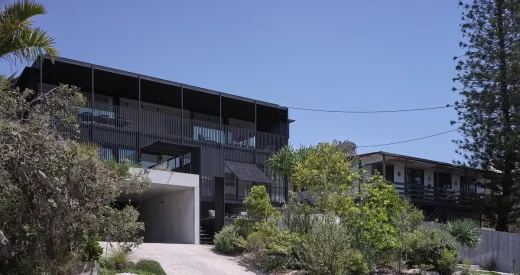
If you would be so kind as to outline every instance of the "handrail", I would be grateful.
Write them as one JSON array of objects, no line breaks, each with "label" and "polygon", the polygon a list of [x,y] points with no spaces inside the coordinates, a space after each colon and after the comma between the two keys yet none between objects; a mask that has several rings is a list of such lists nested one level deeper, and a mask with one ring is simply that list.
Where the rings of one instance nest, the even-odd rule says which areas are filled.
[{"label": "handrail", "polygon": [[80,108],[79,117],[80,126],[87,127],[94,127],[97,129],[112,129],[118,133],[125,132],[135,132],[139,129],[139,133],[147,135],[172,139],[182,139],[191,144],[218,147],[220,144],[249,149],[255,149],[270,152],[275,152],[283,146],[287,144],[288,137],[281,135],[256,131],[253,129],[241,128],[228,125],[220,125],[215,123],[185,118],[183,119],[179,116],[150,111],[140,110],[134,108],[89,101],[85,106]]},{"label": "handrail", "polygon": [[464,192],[453,190],[447,190],[434,187],[430,187],[416,184],[410,184],[398,182],[393,182],[394,186],[399,192],[401,194],[407,197],[412,200],[418,200],[442,202],[448,203],[469,204],[478,202],[484,198],[485,194],[476,193],[468,192]]}]

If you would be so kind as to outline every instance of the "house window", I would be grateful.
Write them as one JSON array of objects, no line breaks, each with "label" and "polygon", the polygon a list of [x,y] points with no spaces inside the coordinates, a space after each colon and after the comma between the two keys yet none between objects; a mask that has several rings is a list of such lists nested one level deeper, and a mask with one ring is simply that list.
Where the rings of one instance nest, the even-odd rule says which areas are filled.
[{"label": "house window", "polygon": [[437,188],[446,189],[451,189],[452,187],[452,174],[442,173],[435,172],[434,175],[434,183]]},{"label": "house window", "polygon": [[462,192],[471,193],[475,193],[476,191],[477,181],[476,179],[472,177],[468,177],[466,183],[466,177],[462,176],[460,178],[460,191]]},{"label": "house window", "polygon": [[[394,166],[392,165],[386,164],[386,172],[385,179],[389,182],[394,182]],[[372,175],[378,174],[382,175],[383,173],[383,163],[381,162],[376,163],[372,164]]]},{"label": "house window", "polygon": [[424,185],[424,171],[419,169],[407,168],[407,183],[410,184],[420,185]]},{"label": "house window", "polygon": [[394,166],[392,165],[386,165],[386,173],[385,178],[388,182],[393,183],[394,181]]},{"label": "house window", "polygon": [[225,166],[224,175],[224,187],[225,197],[231,199],[237,199],[237,195],[236,176]]}]

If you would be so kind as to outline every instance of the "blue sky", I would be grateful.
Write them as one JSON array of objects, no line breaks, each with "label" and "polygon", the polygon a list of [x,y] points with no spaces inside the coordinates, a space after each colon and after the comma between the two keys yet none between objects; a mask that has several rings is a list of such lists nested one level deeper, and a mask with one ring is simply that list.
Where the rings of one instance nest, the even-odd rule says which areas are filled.
[{"label": "blue sky", "polygon": [[[189,84],[288,106],[328,109],[359,110],[401,109],[437,106],[453,102],[459,98],[451,90],[455,64],[451,57],[461,54],[458,45],[460,38],[459,21],[461,11],[454,0],[419,1],[415,0],[385,1],[318,1],[310,0],[256,1],[231,0],[219,1],[156,1],[113,0],[109,1],[44,1],[49,13],[35,19],[35,23],[55,37],[61,56]],[[378,144],[415,138],[453,129],[449,122],[457,117],[452,108],[434,111],[377,115],[352,115],[306,112],[291,109],[289,116],[297,121],[291,127],[291,143],[295,145],[349,139],[360,145]],[[451,140],[457,137],[457,132],[429,139],[397,145],[359,149],[361,153],[381,150],[450,162],[458,158]],[[17,70],[1,63],[0,73]]]}]

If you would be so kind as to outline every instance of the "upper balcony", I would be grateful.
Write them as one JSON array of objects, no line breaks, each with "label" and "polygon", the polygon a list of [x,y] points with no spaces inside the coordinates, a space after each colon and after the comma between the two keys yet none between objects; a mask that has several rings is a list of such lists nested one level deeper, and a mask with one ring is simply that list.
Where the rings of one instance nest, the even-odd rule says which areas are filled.
[{"label": "upper balcony", "polygon": [[[120,106],[88,101],[84,107],[80,108],[79,117],[79,123],[81,127],[81,139],[101,143],[118,144],[130,146],[135,143],[137,134],[141,135],[141,139],[145,140],[173,142],[179,144],[213,147],[229,146],[247,149],[254,149],[269,152],[275,152],[287,143],[287,137],[253,130],[186,118],[172,115]],[[143,141],[139,147],[147,146]]]},{"label": "upper balcony", "polygon": [[57,58],[53,64],[48,58],[40,58],[30,67],[24,69],[16,84],[22,89],[29,88],[39,92],[45,92],[62,83],[77,86],[89,102],[82,108],[79,121],[81,125],[81,139],[104,144],[116,144],[139,149],[143,149],[157,141],[196,146],[254,149],[273,153],[288,142],[290,121],[287,108],[279,105],[171,81],[64,58]]}]

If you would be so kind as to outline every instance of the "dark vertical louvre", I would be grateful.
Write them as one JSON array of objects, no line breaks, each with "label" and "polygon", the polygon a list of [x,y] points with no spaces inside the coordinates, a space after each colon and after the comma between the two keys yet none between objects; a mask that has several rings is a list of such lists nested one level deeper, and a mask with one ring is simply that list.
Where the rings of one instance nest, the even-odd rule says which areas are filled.
[{"label": "dark vertical louvre", "polygon": [[215,231],[213,232],[218,232],[222,229],[224,225],[225,209],[225,201],[224,182],[224,178],[222,177],[216,177],[215,180],[215,194],[214,198],[215,204]]}]

